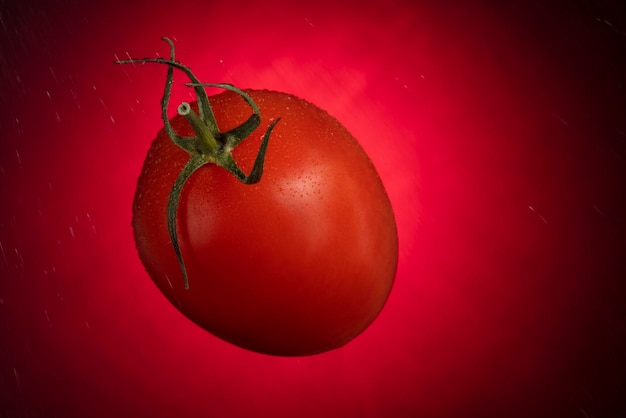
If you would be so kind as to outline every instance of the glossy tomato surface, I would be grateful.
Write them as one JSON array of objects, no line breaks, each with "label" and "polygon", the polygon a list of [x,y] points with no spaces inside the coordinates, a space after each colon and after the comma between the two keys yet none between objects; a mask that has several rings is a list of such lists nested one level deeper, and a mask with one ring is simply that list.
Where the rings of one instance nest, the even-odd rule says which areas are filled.
[{"label": "glossy tomato surface", "polygon": [[[626,238],[626,92],[626,16],[619,0],[482,0],[290,1],[284,0],[172,1],[3,0],[0,11],[0,417],[303,418],[626,417]],[[114,66],[115,59],[169,56],[162,35],[175,41],[177,60],[189,65],[203,82],[229,82],[242,88],[286,92],[314,104],[336,118],[356,139],[372,161],[387,192],[398,227],[398,266],[392,292],[376,320],[349,344],[322,354],[302,357],[269,356],[242,349],[212,335],[182,314],[157,288],[139,259],[131,226],[133,201],[147,151],[162,127],[160,104],[167,70],[160,64]],[[196,99],[182,74],[176,71],[169,117],[179,103]]]},{"label": "glossy tomato surface", "polygon": [[[389,295],[396,270],[398,249],[396,227],[391,206],[383,185],[370,160],[354,138],[337,120],[311,103],[284,93],[269,91],[247,91],[259,108],[263,123],[235,148],[234,157],[244,172],[250,172],[265,133],[271,121],[281,118],[272,132],[262,180],[254,185],[243,184],[233,174],[214,164],[205,165],[194,173],[183,189],[178,211],[179,241],[189,281],[189,289],[185,289],[182,273],[168,234],[166,213],[170,189],[190,157],[173,143],[165,130],[161,131],[150,148],[138,183],[133,210],[133,226],[139,254],[151,277],[172,304],[204,329],[243,348],[274,355],[303,355],[320,353],[342,346],[362,331],[373,321]],[[253,113],[239,95],[229,91],[209,98],[220,131],[226,132],[240,125]],[[171,125],[179,135],[193,136],[194,132],[183,116],[175,116]]]}]

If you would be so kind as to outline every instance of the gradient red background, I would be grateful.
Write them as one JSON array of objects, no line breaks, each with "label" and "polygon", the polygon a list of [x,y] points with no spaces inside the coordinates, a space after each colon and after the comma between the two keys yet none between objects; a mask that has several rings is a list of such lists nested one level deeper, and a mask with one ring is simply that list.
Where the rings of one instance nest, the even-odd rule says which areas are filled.
[{"label": "gradient red background", "polygon": [[[100,5],[84,1],[35,2],[31,0],[0,3],[0,418],[29,417],[614,417],[626,415],[626,265],[624,183],[626,176],[626,21],[616,2],[499,2],[479,1],[419,2],[396,0],[355,4],[345,1],[309,2],[231,0],[227,2],[115,1]],[[400,259],[396,284],[384,311],[371,327],[344,348],[308,358],[278,358],[248,352],[224,343],[192,324],[164,299],[145,273],[136,254],[130,224],[133,190],[148,146],[160,127],[159,106],[166,69],[156,65],[114,67],[114,59],[168,54],[161,35],[174,38],[179,59],[192,67],[203,82],[231,82],[241,87],[278,89],[310,100],[337,117],[358,138],[378,168],[394,206],[400,233]],[[177,73],[173,104],[191,97]]]}]

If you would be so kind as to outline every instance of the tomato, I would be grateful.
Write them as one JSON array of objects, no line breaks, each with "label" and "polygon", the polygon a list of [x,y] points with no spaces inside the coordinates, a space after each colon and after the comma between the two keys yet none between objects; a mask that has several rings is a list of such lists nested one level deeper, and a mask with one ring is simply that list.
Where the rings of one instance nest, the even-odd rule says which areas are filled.
[{"label": "tomato", "polygon": [[[244,172],[250,171],[271,121],[280,120],[272,131],[261,180],[254,184],[245,184],[227,170],[214,164],[205,164],[193,173],[182,189],[177,212],[176,232],[188,279],[188,289],[172,244],[167,225],[168,194],[189,159],[188,153],[175,145],[165,129],[160,131],[150,148],[139,179],[134,202],[132,223],[139,255],[149,275],[169,301],[191,320],[217,337],[243,348],[266,354],[289,356],[315,354],[342,346],[364,330],[380,312],[392,288],[398,258],[398,240],[392,208],[384,187],[371,161],[355,139],[335,118],[309,102],[282,92],[246,90],[261,112],[261,124],[233,150],[233,156]],[[251,116],[250,106],[234,91],[227,91],[208,98],[221,133],[235,128]],[[174,131],[180,136],[194,136],[194,130],[184,116],[178,115],[169,121]],[[199,105],[195,101],[191,106],[197,113]]]}]

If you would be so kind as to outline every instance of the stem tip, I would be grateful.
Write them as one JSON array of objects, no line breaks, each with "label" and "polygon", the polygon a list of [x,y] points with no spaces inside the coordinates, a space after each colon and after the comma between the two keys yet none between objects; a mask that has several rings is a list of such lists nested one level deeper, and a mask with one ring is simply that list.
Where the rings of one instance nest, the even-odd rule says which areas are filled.
[{"label": "stem tip", "polygon": [[184,116],[189,115],[191,111],[191,107],[189,103],[187,102],[183,102],[178,106],[177,111],[179,115]]}]

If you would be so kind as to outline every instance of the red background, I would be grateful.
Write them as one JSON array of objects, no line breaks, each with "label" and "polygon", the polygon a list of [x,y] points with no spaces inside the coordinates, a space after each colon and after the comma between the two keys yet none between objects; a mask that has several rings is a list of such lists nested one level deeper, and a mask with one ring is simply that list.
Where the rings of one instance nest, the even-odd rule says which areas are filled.
[{"label": "red background", "polygon": [[[30,1],[0,3],[0,417],[543,417],[614,417],[626,415],[626,291],[626,219],[623,193],[626,174],[626,16],[615,2],[488,2],[421,2],[394,0],[356,4],[349,2],[230,1],[218,3],[195,1],[112,2],[60,1],[45,5]],[[114,59],[168,54],[161,35],[174,38],[179,59],[190,66],[202,81],[287,91],[313,102],[337,117],[358,138],[378,168],[396,212],[400,238],[400,262],[395,286],[384,310],[372,326],[344,348],[301,359],[272,357],[240,350],[202,331],[173,308],[150,281],[136,254],[130,226],[132,198],[145,153],[161,125],[159,105],[166,69],[157,65],[114,67]],[[191,96],[178,73],[173,105]]]}]

